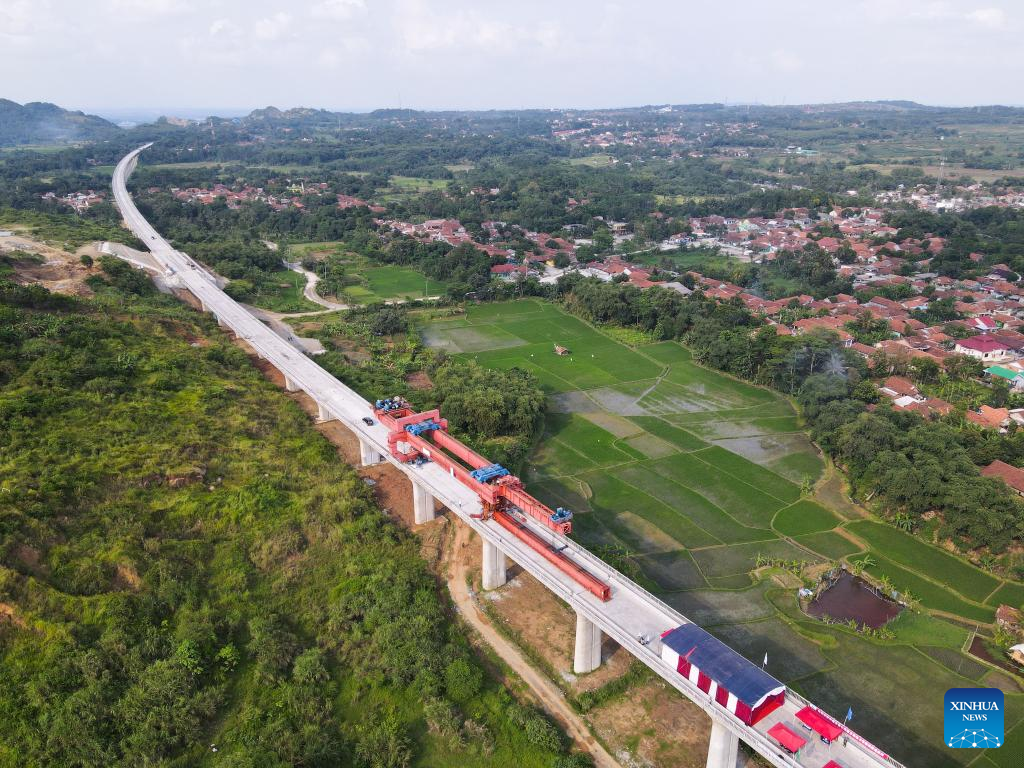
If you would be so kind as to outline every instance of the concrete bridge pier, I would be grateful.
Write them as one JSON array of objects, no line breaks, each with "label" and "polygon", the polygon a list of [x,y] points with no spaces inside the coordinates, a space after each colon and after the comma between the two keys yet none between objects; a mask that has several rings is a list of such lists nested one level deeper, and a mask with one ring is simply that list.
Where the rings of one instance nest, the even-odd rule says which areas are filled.
[{"label": "concrete bridge pier", "polygon": [[482,579],[482,586],[484,590],[491,590],[504,585],[507,580],[507,559],[504,553],[495,545],[483,538]]},{"label": "concrete bridge pier", "polygon": [[[360,458],[361,466],[369,466],[380,463],[383,459],[380,453],[370,443],[361,439],[359,440],[360,450]],[[414,482],[414,499],[415,497],[415,490],[418,486]],[[323,416],[321,416],[322,421],[327,419]],[[326,413],[324,410],[322,413]]]},{"label": "concrete bridge pier", "polygon": [[434,499],[428,488],[416,482],[413,482],[414,522],[417,524],[423,524],[429,522],[436,517]]},{"label": "concrete bridge pier", "polygon": [[[317,418],[319,422],[323,422],[327,421],[334,420],[335,417],[330,414],[326,407],[318,402],[317,404],[318,408],[318,416]],[[361,453],[362,451],[362,444],[361,446]]]},{"label": "concrete bridge pier", "polygon": [[739,741],[738,736],[719,721],[713,718],[706,768],[736,768],[738,763],[738,753]]},{"label": "concrete bridge pier", "polygon": [[298,384],[285,374],[284,378],[285,382],[285,387],[286,391],[290,392],[294,392],[299,391],[300,388]]},{"label": "concrete bridge pier", "polygon": [[575,641],[574,670],[575,674],[585,674],[595,670],[601,665],[601,652],[602,632],[596,624],[582,614],[577,613]]}]

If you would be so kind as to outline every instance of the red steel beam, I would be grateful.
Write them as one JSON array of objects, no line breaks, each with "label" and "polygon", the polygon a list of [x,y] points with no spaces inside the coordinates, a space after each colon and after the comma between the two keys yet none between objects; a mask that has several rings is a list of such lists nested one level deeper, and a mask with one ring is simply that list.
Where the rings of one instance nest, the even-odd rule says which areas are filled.
[{"label": "red steel beam", "polygon": [[588,571],[563,554],[552,549],[550,545],[527,528],[521,523],[504,512],[496,511],[493,516],[494,521],[522,541],[553,565],[604,602],[611,599],[611,587],[593,575]]},{"label": "red steel beam", "polygon": [[492,462],[481,456],[445,431],[435,430],[431,432],[431,439],[439,446],[451,453],[474,469],[479,469],[483,467],[489,466]]},{"label": "red steel beam", "polygon": [[[409,461],[417,455],[430,459],[477,494],[488,512],[504,500],[551,529],[564,535],[571,533],[571,522],[553,522],[551,509],[525,491],[520,478],[510,475],[499,478],[492,484],[478,482],[459,461],[475,470],[492,465],[490,461],[447,433],[447,420],[441,418],[437,409],[418,414],[406,406],[386,411],[380,410],[376,412],[379,420],[392,431],[389,438],[392,455],[403,461]],[[421,423],[432,419],[441,427],[418,436],[405,431],[405,426]],[[414,453],[403,453],[398,448],[398,443],[407,443]]]},{"label": "red steel beam", "polygon": [[516,478],[516,483],[499,483],[502,496],[525,513],[543,523],[554,530],[566,535],[571,532],[571,522],[554,523],[551,519],[554,512],[523,489]]}]

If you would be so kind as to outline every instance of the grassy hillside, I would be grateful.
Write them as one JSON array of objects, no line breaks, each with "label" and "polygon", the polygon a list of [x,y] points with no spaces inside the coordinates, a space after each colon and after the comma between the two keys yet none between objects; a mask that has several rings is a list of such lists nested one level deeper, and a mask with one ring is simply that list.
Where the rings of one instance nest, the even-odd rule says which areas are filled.
[{"label": "grassy hillside", "polygon": [[123,293],[100,286],[96,299],[81,303],[0,281],[0,680],[0,766],[122,765],[220,765],[521,766],[574,765],[556,728],[516,702],[484,672],[451,617],[439,586],[419,556],[417,541],[381,514],[367,488],[287,397],[270,385],[205,319],[167,298]]}]

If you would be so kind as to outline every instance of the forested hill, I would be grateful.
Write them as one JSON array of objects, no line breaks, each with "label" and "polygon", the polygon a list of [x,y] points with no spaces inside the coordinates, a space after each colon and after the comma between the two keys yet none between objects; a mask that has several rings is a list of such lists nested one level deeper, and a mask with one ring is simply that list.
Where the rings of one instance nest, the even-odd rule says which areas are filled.
[{"label": "forested hill", "polygon": [[77,111],[69,111],[51,103],[35,102],[22,105],[6,99],[0,99],[0,146],[65,143],[66,142],[100,140],[110,138],[119,134],[121,129],[103,118]]},{"label": "forested hill", "polygon": [[210,765],[404,767],[414,764],[534,768],[575,765],[558,730],[541,715],[516,702],[481,666],[460,629],[451,624],[446,595],[420,556],[418,540],[382,516],[369,488],[314,429],[296,404],[265,380],[208,319],[155,292],[146,278],[120,262],[103,262],[104,274],[89,279],[98,297],[79,301],[12,284],[0,275],[0,681],[0,766]]}]

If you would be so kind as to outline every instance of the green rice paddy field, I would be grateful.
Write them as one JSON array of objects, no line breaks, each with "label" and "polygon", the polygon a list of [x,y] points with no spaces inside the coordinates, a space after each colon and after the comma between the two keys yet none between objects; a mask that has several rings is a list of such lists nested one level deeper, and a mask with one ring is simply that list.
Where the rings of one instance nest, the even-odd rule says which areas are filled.
[{"label": "green rice paddy field", "polygon": [[396,299],[418,299],[443,295],[447,287],[444,283],[434,280],[411,268],[397,265],[381,265],[353,252],[342,242],[312,242],[289,245],[290,258],[299,261],[308,256],[318,259],[331,255],[347,265],[347,273],[358,279],[357,283],[345,287],[337,299],[351,304],[366,304]]},{"label": "green rice paddy field", "polygon": [[366,267],[360,270],[358,274],[362,280],[362,284],[345,287],[342,298],[351,302],[363,304],[399,298],[408,299],[416,299],[445,294],[446,285],[429,278],[409,267],[390,266]]},{"label": "green rice paddy field", "polygon": [[[810,619],[799,611],[793,591],[750,576],[758,555],[808,563],[867,558],[867,571],[889,577],[897,588],[910,590],[927,610],[989,624],[999,602],[1024,603],[1024,585],[1008,583],[884,523],[837,512],[801,490],[819,479],[824,467],[790,403],[778,395],[695,364],[686,348],[671,341],[629,348],[549,302],[524,300],[469,307],[465,316],[432,323],[421,331],[426,343],[495,368],[519,367],[535,374],[550,395],[546,431],[524,474],[530,488],[540,499],[575,510],[574,536],[587,546],[614,543],[628,551],[650,589],[756,662],[769,652],[769,671],[840,715],[853,705],[859,730],[911,766],[965,765],[979,756],[971,750],[946,750],[942,745],[942,695],[947,687],[996,684],[1007,692],[1007,738],[1024,738],[1024,683],[961,654],[970,631],[929,614],[906,612],[891,625],[897,640],[879,642]],[[1012,766],[1007,751],[993,750],[981,758],[983,765]],[[568,348],[568,355],[555,355],[555,344]]]}]

